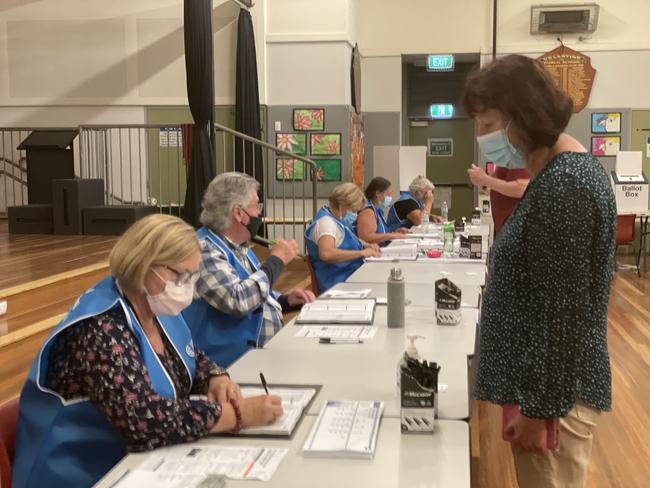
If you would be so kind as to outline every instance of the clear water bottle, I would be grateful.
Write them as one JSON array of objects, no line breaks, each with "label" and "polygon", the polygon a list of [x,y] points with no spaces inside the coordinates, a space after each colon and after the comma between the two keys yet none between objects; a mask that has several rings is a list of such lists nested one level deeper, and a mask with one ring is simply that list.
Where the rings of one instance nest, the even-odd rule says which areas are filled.
[{"label": "clear water bottle", "polygon": [[447,222],[449,221],[448,216],[448,206],[446,201],[443,201],[442,205],[441,206],[441,213],[443,221],[443,222]]},{"label": "clear water bottle", "polygon": [[421,225],[423,233],[428,231],[429,223],[429,214],[427,213],[425,214],[423,214],[422,219],[422,225]]},{"label": "clear water bottle", "polygon": [[452,223],[446,222],[448,223],[443,224],[443,239],[444,237],[443,253],[445,257],[453,257],[453,247],[454,229]]},{"label": "clear water bottle", "polygon": [[453,243],[453,252],[454,256],[459,256],[460,252],[461,245],[460,240],[460,235],[457,234],[454,238]]}]

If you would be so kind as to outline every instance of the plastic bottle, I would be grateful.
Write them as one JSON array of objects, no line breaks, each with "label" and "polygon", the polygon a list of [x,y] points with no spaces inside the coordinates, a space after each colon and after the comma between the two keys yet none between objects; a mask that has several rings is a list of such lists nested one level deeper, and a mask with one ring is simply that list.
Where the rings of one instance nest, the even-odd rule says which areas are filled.
[{"label": "plastic bottle", "polygon": [[419,360],[420,358],[419,352],[414,342],[418,339],[424,339],[424,336],[416,335],[412,334],[408,334],[407,337],[410,343],[407,347],[405,352],[402,356],[398,362],[397,369],[397,393],[399,399],[401,392],[400,393],[401,383],[401,373],[402,367],[406,367],[406,357],[413,359]]},{"label": "plastic bottle", "polygon": [[453,245],[454,247],[453,241],[454,231],[452,223],[446,222],[448,223],[443,224],[443,239],[444,237],[443,253],[445,257],[449,257],[453,256]]},{"label": "plastic bottle", "polygon": [[447,222],[449,221],[448,216],[448,206],[446,201],[443,201],[442,205],[441,206],[441,213],[443,221],[443,222]]},{"label": "plastic bottle", "polygon": [[405,323],[405,282],[401,268],[393,267],[390,272],[387,282],[387,314],[388,322],[387,326],[390,328],[403,328]]},{"label": "plastic bottle", "polygon": [[454,256],[458,256],[460,253],[460,249],[461,245],[460,240],[460,235],[458,234],[454,237],[453,244],[453,252]]},{"label": "plastic bottle", "polygon": [[421,225],[423,233],[428,231],[429,223],[429,214],[427,213],[428,214],[423,214],[422,219],[422,225]]}]

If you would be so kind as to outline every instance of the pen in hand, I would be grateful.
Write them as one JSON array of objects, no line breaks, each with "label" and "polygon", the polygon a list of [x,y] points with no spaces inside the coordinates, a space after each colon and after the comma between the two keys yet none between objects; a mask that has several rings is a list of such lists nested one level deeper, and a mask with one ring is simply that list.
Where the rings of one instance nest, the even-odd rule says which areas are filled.
[{"label": "pen in hand", "polygon": [[267,395],[269,395],[268,385],[262,372],[260,372],[260,377],[262,385]]}]

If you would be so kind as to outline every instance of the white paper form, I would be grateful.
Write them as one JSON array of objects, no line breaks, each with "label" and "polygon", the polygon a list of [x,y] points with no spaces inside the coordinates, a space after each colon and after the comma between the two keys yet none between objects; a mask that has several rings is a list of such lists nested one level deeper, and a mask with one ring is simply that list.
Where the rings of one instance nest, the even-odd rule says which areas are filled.
[{"label": "white paper form", "polygon": [[[301,417],[303,411],[316,393],[316,389],[303,389],[279,388],[269,387],[269,394],[280,396],[282,400],[283,415],[279,418],[273,424],[265,426],[244,428],[239,431],[239,435],[290,435]],[[266,394],[265,390],[261,387],[241,387],[241,393],[244,398],[252,396],[262,395]]]},{"label": "white paper form", "polygon": [[316,338],[325,337],[339,339],[358,339],[362,340],[367,339],[372,339],[375,335],[377,331],[377,327],[371,326],[301,326],[295,337]]},{"label": "white paper form", "polygon": [[374,456],[380,421],[384,407],[383,402],[373,401],[336,401],[330,400],[325,403],[303,447],[305,455],[329,457],[370,458]]},{"label": "white paper form", "polygon": [[153,451],[145,461],[139,466],[137,470],[171,474],[221,474],[231,479],[243,480],[250,479],[269,481],[282,460],[289,450],[285,448],[230,446],[195,445],[180,445]]},{"label": "white paper form", "polygon": [[314,302],[303,305],[300,313],[296,320],[296,324],[312,323],[371,324],[372,322],[375,304],[375,299],[370,299],[356,300],[348,299],[344,300],[328,299],[323,300],[319,299]]},{"label": "white paper form", "polygon": [[349,290],[337,290],[331,289],[320,295],[320,299],[363,299],[369,296],[371,292],[371,289]]},{"label": "white paper form", "polygon": [[180,474],[162,473],[149,471],[137,470],[128,470],[116,481],[108,488],[142,488],[148,486],[158,488],[221,488],[225,487],[225,482],[220,475],[193,474],[189,473]]},{"label": "white paper form", "polygon": [[393,245],[381,248],[381,257],[369,257],[365,259],[369,262],[380,261],[405,260],[413,260],[417,259],[418,246],[416,242],[403,245]]}]

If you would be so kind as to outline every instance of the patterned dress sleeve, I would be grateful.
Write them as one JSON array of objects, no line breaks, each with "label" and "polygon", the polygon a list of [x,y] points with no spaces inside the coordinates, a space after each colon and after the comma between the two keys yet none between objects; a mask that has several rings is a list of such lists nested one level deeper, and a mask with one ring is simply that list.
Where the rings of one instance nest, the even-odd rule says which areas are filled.
[{"label": "patterned dress sleeve", "polygon": [[[50,355],[46,384],[66,399],[87,397],[125,439],[129,451],[144,451],[175,444],[194,441],[207,434],[220,417],[222,405],[206,401],[189,399],[189,390],[173,399],[161,397],[153,388],[146,367],[143,362],[138,343],[127,324],[121,312],[113,310],[98,316],[89,318],[63,332],[56,340]],[[178,382],[174,381],[176,390],[180,391]]]}]

